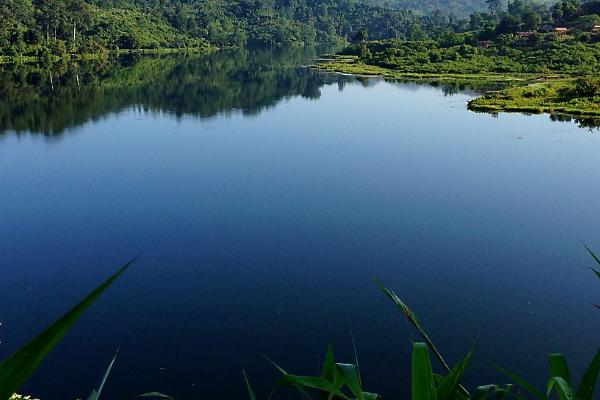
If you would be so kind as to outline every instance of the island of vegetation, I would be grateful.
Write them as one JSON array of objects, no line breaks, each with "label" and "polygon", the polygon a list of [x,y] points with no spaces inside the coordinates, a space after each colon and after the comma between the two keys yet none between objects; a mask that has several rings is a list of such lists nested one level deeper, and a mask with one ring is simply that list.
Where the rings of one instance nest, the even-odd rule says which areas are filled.
[{"label": "island of vegetation", "polygon": [[548,112],[556,116],[573,116],[587,119],[596,125],[600,118],[600,1],[561,0],[551,6],[526,0],[515,0],[508,3],[506,11],[497,0],[489,0],[489,12],[474,12],[468,20],[453,20],[438,13],[437,29],[430,27],[428,33],[415,31],[409,39],[369,40],[369,32],[365,29],[358,33],[353,44],[334,57],[323,57],[316,65],[320,69],[345,73],[383,76],[387,78],[432,81],[463,81],[487,87],[486,94],[469,102],[469,110],[486,112],[514,111],[532,113]]}]

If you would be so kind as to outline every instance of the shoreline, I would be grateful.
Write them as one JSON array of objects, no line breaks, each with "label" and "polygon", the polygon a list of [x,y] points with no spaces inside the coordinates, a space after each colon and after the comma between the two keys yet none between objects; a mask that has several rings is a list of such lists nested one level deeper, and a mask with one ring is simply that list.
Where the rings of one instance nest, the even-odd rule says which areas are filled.
[{"label": "shoreline", "polygon": [[465,81],[472,81],[496,83],[509,83],[526,82],[544,77],[539,74],[505,74],[491,73],[469,74],[443,73],[426,73],[403,71],[358,62],[359,56],[337,55],[327,55],[320,58],[310,67],[321,71],[339,73],[357,76],[372,77],[378,76],[383,78],[400,80],[404,79],[413,80],[417,80],[425,82],[435,82],[446,81],[450,82]]},{"label": "shoreline", "polygon": [[506,86],[494,91],[484,90],[483,94],[467,102],[467,109],[474,112],[490,113],[511,112],[516,113],[561,115],[574,118],[600,118],[600,106],[592,100],[584,99],[575,96],[567,97],[558,94],[574,89],[576,77],[554,73],[550,74],[486,73],[475,74],[431,73],[424,73],[401,71],[373,65],[366,64],[360,61],[358,56],[336,55],[325,55],[313,64],[312,68],[320,71],[352,75],[360,77],[380,77],[388,80],[407,81],[419,83],[453,83],[489,85],[499,84]]}]

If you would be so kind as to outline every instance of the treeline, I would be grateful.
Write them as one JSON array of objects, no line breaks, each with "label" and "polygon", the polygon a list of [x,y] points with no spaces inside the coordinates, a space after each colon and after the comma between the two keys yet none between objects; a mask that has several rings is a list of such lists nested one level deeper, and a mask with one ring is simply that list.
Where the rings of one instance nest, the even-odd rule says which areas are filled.
[{"label": "treeline", "polygon": [[107,50],[126,49],[155,49],[168,48],[209,49],[211,45],[220,47],[253,45],[266,46],[351,41],[361,29],[366,29],[372,39],[397,38],[411,39],[426,34],[429,18],[408,10],[393,9],[352,0],[59,0],[0,0],[0,57],[28,57],[49,58],[71,54],[101,54]]},{"label": "treeline", "polygon": [[461,20],[456,23],[440,23],[441,29],[437,30],[430,29],[429,36],[410,41],[399,39],[379,41],[364,41],[346,50],[346,54],[357,54],[364,63],[410,73],[450,73],[454,74],[499,73],[542,73],[549,72],[575,74],[597,74],[600,70],[600,0],[583,3],[577,0],[561,0],[551,5],[546,5],[526,0],[513,0],[505,7],[497,0],[488,0],[490,11],[473,13],[468,20]]},{"label": "treeline", "polygon": [[528,38],[532,36],[536,39],[535,33],[553,33],[555,36],[549,36],[550,40],[556,39],[555,35],[577,35],[584,34],[584,38],[590,33],[600,33],[594,31],[594,27],[600,23],[600,1],[591,1],[583,3],[579,0],[559,0],[551,5],[525,0],[516,0],[509,2],[506,10],[501,9],[499,0],[488,0],[490,8],[490,13],[475,13],[470,16],[469,25],[469,30],[478,31],[479,39],[497,39],[499,35],[512,34],[518,34],[522,38]]}]

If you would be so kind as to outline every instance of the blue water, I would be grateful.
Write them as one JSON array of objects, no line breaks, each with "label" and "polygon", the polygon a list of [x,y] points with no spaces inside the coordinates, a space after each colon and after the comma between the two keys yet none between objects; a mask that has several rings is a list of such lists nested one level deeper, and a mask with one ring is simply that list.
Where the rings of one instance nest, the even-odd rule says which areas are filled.
[{"label": "blue water", "polygon": [[[67,309],[129,258],[141,251],[139,261],[95,304],[50,356],[22,392],[41,396],[46,400],[84,397],[97,385],[115,349],[121,352],[106,387],[106,398],[126,398],[154,390],[185,398],[240,398],[245,392],[241,372],[242,362],[260,397],[265,398],[279,375],[261,354],[266,354],[292,373],[317,374],[328,340],[333,340],[339,361],[353,361],[351,331],[356,340],[365,388],[389,399],[406,397],[409,390],[410,338],[403,317],[378,290],[376,279],[391,287],[411,305],[446,358],[455,363],[475,344],[475,360],[467,374],[466,385],[508,382],[491,365],[497,362],[541,384],[546,375],[546,353],[560,351],[568,355],[576,377],[599,347],[600,314],[589,303],[600,302],[600,282],[585,268],[592,265],[580,241],[600,250],[600,135],[569,122],[553,122],[546,116],[475,114],[466,109],[470,91],[448,96],[438,87],[336,77],[321,80],[315,72],[317,97],[287,92],[252,112],[226,106],[207,117],[190,110],[176,113],[166,103],[145,107],[139,99],[72,126],[59,136],[7,129],[0,137],[0,321],[0,358],[9,354]],[[285,74],[306,74],[307,70],[289,67]]]}]

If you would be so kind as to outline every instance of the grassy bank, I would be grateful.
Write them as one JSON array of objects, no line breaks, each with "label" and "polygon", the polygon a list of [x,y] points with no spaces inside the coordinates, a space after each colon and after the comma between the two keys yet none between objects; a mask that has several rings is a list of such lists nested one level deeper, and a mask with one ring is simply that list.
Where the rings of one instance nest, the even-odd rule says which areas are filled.
[{"label": "grassy bank", "polygon": [[446,72],[440,73],[408,71],[403,69],[388,68],[376,65],[368,64],[361,60],[358,56],[352,55],[327,55],[318,60],[312,67],[324,71],[351,74],[361,76],[379,76],[387,79],[402,80],[410,80],[432,82],[446,81],[451,82],[462,81],[469,82],[473,81],[495,83],[512,83],[527,82],[533,79],[539,78],[540,74],[504,74],[487,72],[477,73],[456,73]]},{"label": "grassy bank", "polygon": [[534,81],[525,86],[510,87],[498,92],[489,93],[469,102],[468,107],[471,111],[492,112],[516,112],[562,114],[579,117],[600,118],[600,96],[592,92],[587,96],[579,90],[580,81],[575,78],[558,78]]},{"label": "grassy bank", "polygon": [[[598,89],[591,88],[587,92],[581,88],[581,79],[569,75],[549,73],[498,73],[492,72],[470,73],[440,73],[416,72],[368,64],[356,55],[333,55],[321,58],[312,66],[318,70],[361,76],[377,76],[392,80],[420,82],[461,83],[469,83],[473,86],[484,89],[487,93],[469,102],[468,109],[472,111],[497,113],[502,112],[542,113],[559,114],[578,118],[600,118],[600,83]],[[592,77],[587,81],[595,81]]]}]

